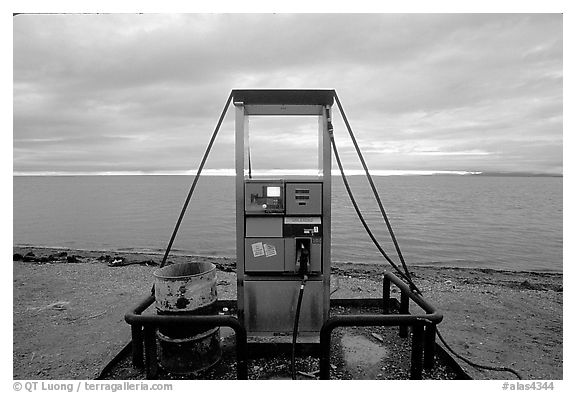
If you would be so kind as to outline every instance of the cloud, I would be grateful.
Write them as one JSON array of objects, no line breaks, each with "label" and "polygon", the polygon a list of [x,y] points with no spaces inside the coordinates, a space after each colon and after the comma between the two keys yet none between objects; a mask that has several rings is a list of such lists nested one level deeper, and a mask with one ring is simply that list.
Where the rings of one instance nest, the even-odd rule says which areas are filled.
[{"label": "cloud", "polygon": [[[375,169],[470,170],[524,170],[529,167],[538,172],[562,171],[562,14],[326,14],[207,14],[161,15],[21,15],[14,17],[14,171],[187,170],[196,167],[228,94],[234,88],[336,88],[359,140]],[[306,158],[314,154],[315,127],[264,121],[265,129],[257,139],[253,137],[255,161],[275,168],[311,166]],[[208,167],[227,168],[233,166],[233,110],[227,116]],[[335,109],[336,134],[344,156],[351,156],[352,146],[345,139],[345,127]]]}]

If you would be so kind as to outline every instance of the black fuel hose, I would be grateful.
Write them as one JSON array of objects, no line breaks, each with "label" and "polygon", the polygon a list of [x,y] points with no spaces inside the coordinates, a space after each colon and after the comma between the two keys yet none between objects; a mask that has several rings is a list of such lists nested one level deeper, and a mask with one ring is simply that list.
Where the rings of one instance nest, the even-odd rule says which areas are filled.
[{"label": "black fuel hose", "polygon": [[[366,174],[379,207],[395,246],[396,250],[404,268],[405,272],[403,272],[396,266],[385,252],[373,234],[366,222],[355,200],[345,174],[343,168],[334,139],[332,123],[330,118],[328,124],[328,130],[334,154],[346,189],[358,216],[370,238],[381,253],[390,264],[398,273],[402,277],[407,281],[413,291],[419,294],[423,294],[412,280],[411,274],[405,262],[384,209],[365,162],[358,146],[352,130],[347,119],[337,95],[334,90],[335,98],[349,133]],[[458,358],[473,367],[479,369],[507,372],[514,374],[518,379],[522,379],[521,373],[509,367],[498,367],[478,364],[473,362],[454,351],[448,344],[437,329],[436,333],[440,340],[448,350]]]},{"label": "black fuel hose", "polygon": [[439,330],[437,330],[436,333],[438,337],[444,345],[448,350],[450,352],[459,359],[471,366],[478,369],[483,369],[495,371],[508,372],[514,374],[519,380],[523,379],[522,375],[517,371],[509,367],[498,367],[494,366],[482,365],[475,363],[455,352],[446,342],[441,334]]},{"label": "black fuel hose", "polygon": [[417,293],[421,293],[413,282],[408,271],[408,274],[402,271],[392,260],[384,250],[372,232],[367,223],[354,197],[346,176],[340,158],[335,142],[331,123],[329,123],[328,132],[329,134],[333,152],[342,177],[343,182],[357,215],[361,222],[366,232],[369,236],[373,243],[381,254],[396,271],[410,286],[411,289]]},{"label": "black fuel hose", "polygon": [[291,357],[291,372],[292,380],[296,380],[296,372],[295,359],[296,347],[298,332],[300,314],[302,301],[304,290],[308,276],[304,275],[300,286],[297,304],[293,330],[292,348]]},{"label": "black fuel hose", "polygon": [[357,142],[342,105],[336,91],[334,91],[334,96],[338,107],[343,119],[360,161],[370,186],[373,192],[374,197],[376,200],[381,214],[384,220],[393,243],[406,275],[410,278],[410,273],[402,253],[398,242],[390,222],[387,215],[380,197],[369,171],[366,163]]}]

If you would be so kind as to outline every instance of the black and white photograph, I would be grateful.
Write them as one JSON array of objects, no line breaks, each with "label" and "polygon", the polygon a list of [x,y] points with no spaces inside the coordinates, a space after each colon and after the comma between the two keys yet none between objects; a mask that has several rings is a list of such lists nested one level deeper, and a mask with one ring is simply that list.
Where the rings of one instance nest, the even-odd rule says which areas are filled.
[{"label": "black and white photograph", "polygon": [[196,381],[297,380],[309,390],[322,380],[371,381],[370,387],[403,386],[424,389],[442,381],[447,388],[463,381],[497,391],[522,390],[561,391],[569,370],[564,368],[563,164],[563,12],[370,12],[221,12],[32,12],[26,7],[12,15],[12,123],[12,330],[11,385],[14,391],[176,390],[193,388]]}]

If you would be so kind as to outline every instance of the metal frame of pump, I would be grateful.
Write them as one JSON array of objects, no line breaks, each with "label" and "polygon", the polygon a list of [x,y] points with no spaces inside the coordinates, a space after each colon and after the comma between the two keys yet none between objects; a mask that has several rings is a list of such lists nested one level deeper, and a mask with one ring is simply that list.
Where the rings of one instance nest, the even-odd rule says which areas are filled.
[{"label": "metal frame of pump", "polygon": [[[272,336],[292,333],[296,335],[297,324],[293,316],[298,314],[302,296],[303,285],[307,280],[302,311],[303,323],[301,327],[301,334],[317,337],[324,322],[328,319],[330,304],[331,178],[331,148],[328,128],[332,101],[329,105],[296,100],[285,104],[287,96],[272,94],[262,99],[251,100],[250,96],[240,94],[241,98],[233,97],[236,110],[235,124],[236,198],[237,295],[238,317],[250,336]],[[250,116],[316,116],[318,120],[318,179],[262,180],[251,180],[251,168],[246,168],[246,164],[250,165],[249,146],[249,120]],[[285,242],[284,268],[252,270],[247,264],[251,251],[248,247],[252,223],[257,220],[268,222],[281,221],[279,232],[274,233],[276,242]],[[320,198],[321,209],[312,213],[298,212],[291,214],[290,209],[274,209],[263,202],[261,209],[248,209],[246,191],[249,187],[262,189],[262,198],[266,198],[267,187],[275,188],[271,198],[273,202],[283,198],[298,197],[292,193],[300,191],[308,194],[310,187],[320,188],[319,196],[317,192],[310,196]],[[306,235],[301,230],[310,219],[318,219],[319,233]],[[312,243],[321,238],[320,264],[312,258],[319,258],[312,249]],[[276,187],[280,187],[282,193],[277,193]]]}]

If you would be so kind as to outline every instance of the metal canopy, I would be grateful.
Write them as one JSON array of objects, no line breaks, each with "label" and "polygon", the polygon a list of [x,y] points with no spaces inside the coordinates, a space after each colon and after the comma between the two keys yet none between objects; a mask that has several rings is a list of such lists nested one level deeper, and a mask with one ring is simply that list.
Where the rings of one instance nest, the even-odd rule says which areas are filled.
[{"label": "metal canopy", "polygon": [[335,90],[309,90],[261,89],[256,90],[233,90],[232,93],[234,102],[241,102],[245,105],[311,105],[332,106],[334,99]]}]

